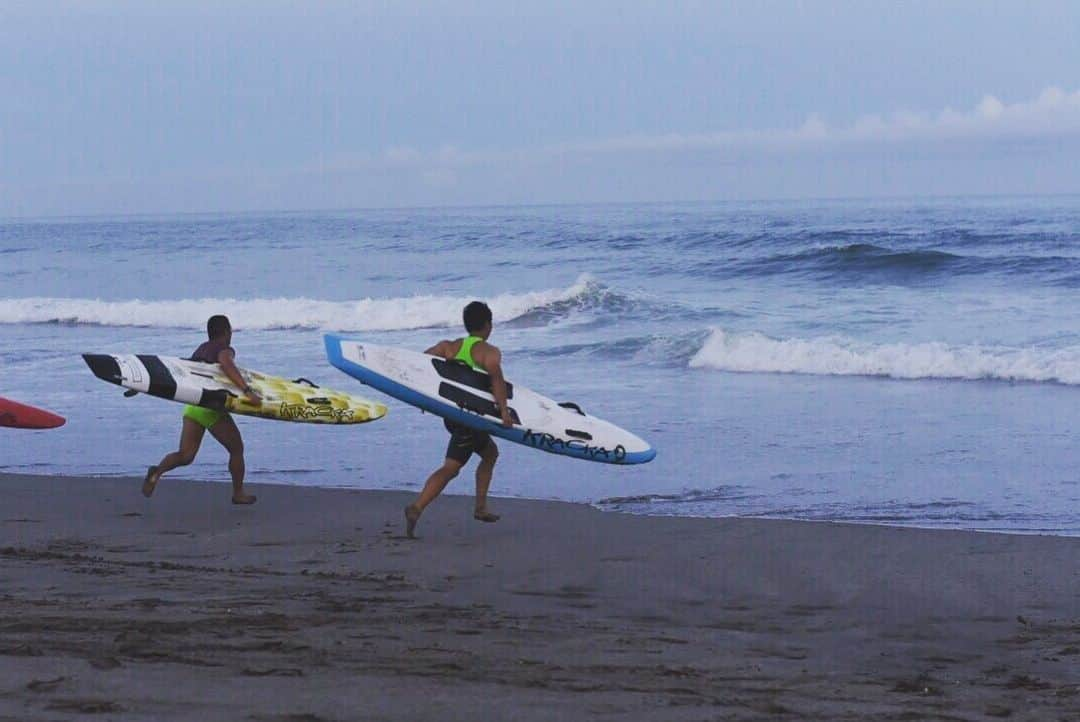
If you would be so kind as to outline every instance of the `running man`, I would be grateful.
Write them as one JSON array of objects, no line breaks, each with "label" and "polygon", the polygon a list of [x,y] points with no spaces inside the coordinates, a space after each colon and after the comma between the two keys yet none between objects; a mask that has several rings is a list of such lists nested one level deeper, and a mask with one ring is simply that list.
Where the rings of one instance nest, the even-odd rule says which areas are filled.
[{"label": "running man", "polygon": [[[480,462],[476,472],[476,489],[474,519],[484,522],[496,522],[500,517],[487,509],[487,495],[498,454],[497,445],[488,433],[444,420],[445,428],[451,434],[443,465],[430,475],[416,500],[405,508],[406,535],[413,539],[416,525],[423,511],[458,474],[474,452],[480,456]],[[426,350],[425,354],[463,362],[472,368],[487,372],[491,378],[492,393],[504,427],[513,426],[507,404],[506,386],[501,367],[501,351],[486,341],[492,332],[492,315],[488,306],[480,301],[473,301],[464,308],[463,319],[468,336],[453,341],[445,340]]]},{"label": "running man", "polygon": [[[246,505],[255,503],[256,497],[243,492],[245,469],[242,439],[238,428],[228,412],[187,405],[184,409],[179,449],[166,455],[156,466],[150,466],[143,481],[142,492],[147,498],[152,495],[160,478],[171,469],[190,464],[195,458],[207,430],[229,453],[229,469],[232,479],[232,503]],[[208,340],[200,345],[191,357],[193,361],[220,364],[227,377],[242,390],[249,403],[260,405],[262,400],[245,381],[234,363],[235,353],[231,347],[232,329],[229,319],[223,315],[214,315],[207,322]]]}]

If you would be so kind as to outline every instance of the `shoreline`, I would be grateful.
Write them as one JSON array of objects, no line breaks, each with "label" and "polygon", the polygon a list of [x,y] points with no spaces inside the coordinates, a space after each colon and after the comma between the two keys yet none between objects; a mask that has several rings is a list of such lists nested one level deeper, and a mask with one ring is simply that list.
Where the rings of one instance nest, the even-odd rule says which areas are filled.
[{"label": "shoreline", "polygon": [[[529,502],[549,502],[585,506],[602,513],[631,516],[691,519],[731,520],[735,519],[822,524],[866,526],[896,529],[912,529],[930,531],[947,531],[982,534],[998,534],[1010,536],[1040,536],[1068,539],[1080,539],[1080,531],[1066,531],[1047,529],[996,529],[930,525],[919,523],[891,522],[875,520],[806,518],[761,515],[741,515],[735,514],[716,516],[658,513],[654,514],[618,509],[604,508],[605,499],[594,501],[579,501],[556,498],[544,498],[520,496],[493,496],[492,499],[510,499]],[[284,481],[249,479],[246,485],[353,492],[397,493],[415,496],[419,492],[420,484],[414,489],[383,489],[341,485],[299,484]],[[57,478],[71,478],[113,480],[132,479],[131,475],[122,473],[108,474],[82,474],[78,475],[7,472],[0,470],[0,480],[6,476],[35,477],[44,479]],[[181,476],[174,480],[184,483],[229,485],[230,481],[226,477],[207,479],[186,479]],[[448,490],[439,497],[459,497],[471,498],[471,494]]]},{"label": "shoreline", "polygon": [[750,518],[704,518],[613,514],[571,502],[492,498],[498,524],[472,522],[470,496],[444,496],[425,512],[415,541],[404,538],[401,510],[412,493],[252,483],[260,501],[248,509],[229,505],[227,485],[166,478],[150,501],[139,495],[139,478],[0,475],[0,719],[66,719],[97,711],[112,719],[477,719],[918,719],[1077,719],[1080,706],[1080,538]]}]

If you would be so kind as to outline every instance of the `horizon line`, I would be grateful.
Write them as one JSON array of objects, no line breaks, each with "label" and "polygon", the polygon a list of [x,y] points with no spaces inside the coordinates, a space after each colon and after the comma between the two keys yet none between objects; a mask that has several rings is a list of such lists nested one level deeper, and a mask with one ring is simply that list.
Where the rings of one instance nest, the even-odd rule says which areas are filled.
[{"label": "horizon line", "polygon": [[946,200],[1066,198],[1080,196],[1080,191],[1055,193],[982,193],[914,194],[851,196],[795,196],[747,199],[686,199],[680,200],[590,201],[518,203],[460,203],[388,206],[348,206],[277,209],[260,208],[217,210],[185,211],[155,210],[121,213],[114,212],[44,215],[0,215],[0,225],[12,223],[85,220],[98,219],[133,219],[151,217],[243,216],[402,211],[417,211],[487,209],[624,206],[789,203],[822,203],[872,201],[939,201]]}]

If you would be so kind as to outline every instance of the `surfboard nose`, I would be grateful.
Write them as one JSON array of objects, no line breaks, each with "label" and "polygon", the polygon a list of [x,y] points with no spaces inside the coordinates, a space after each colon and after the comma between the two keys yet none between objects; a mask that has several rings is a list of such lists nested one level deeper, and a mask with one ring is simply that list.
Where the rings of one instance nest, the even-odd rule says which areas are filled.
[{"label": "surfboard nose", "polygon": [[114,357],[106,354],[81,354],[84,360],[92,371],[98,378],[117,385],[120,385],[122,381],[122,374],[119,365]]}]

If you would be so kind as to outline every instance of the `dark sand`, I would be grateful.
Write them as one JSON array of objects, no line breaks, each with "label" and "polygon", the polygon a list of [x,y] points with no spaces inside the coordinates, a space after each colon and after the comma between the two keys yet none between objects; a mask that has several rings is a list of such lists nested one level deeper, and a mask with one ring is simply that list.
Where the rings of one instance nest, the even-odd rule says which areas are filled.
[{"label": "dark sand", "polygon": [[228,486],[164,479],[152,501],[139,495],[140,479],[80,479],[0,475],[0,719],[395,720],[538,720],[963,719],[1080,720],[1080,539],[743,519],[709,520],[622,516],[571,504],[496,499],[492,507],[504,517],[497,525],[474,522],[469,497],[443,497],[428,510],[413,541],[403,538],[401,509],[409,494],[255,485],[259,503],[246,509],[228,505]]}]

